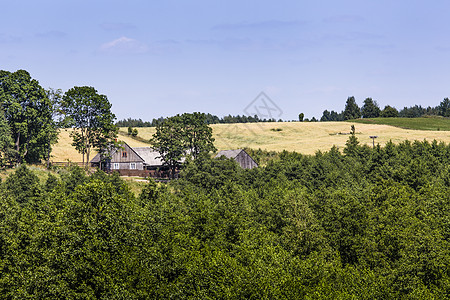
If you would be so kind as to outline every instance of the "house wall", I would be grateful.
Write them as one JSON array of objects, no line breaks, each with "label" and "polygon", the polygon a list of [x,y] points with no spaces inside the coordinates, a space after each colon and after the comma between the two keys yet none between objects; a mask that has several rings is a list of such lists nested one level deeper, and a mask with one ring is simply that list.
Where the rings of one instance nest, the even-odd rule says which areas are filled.
[{"label": "house wall", "polygon": [[129,162],[111,162],[111,170],[125,170],[132,169],[131,166],[132,163],[136,164],[135,165],[135,170],[143,170],[143,163],[140,161],[131,161]]},{"label": "house wall", "polygon": [[111,170],[124,170],[131,169],[133,163],[135,167],[135,170],[143,170],[143,162],[142,158],[137,155],[129,146],[125,144],[123,147],[123,149],[119,149],[112,155],[111,160]]}]

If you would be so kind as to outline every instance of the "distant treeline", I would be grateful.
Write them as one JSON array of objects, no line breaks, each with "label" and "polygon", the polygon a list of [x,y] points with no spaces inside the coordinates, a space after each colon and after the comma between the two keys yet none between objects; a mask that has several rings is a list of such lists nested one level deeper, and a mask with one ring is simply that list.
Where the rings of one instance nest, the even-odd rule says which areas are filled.
[{"label": "distant treeline", "polygon": [[450,117],[450,102],[448,98],[445,98],[438,106],[434,107],[429,106],[425,108],[419,105],[415,105],[410,107],[405,107],[399,111],[394,106],[386,105],[382,111],[375,100],[371,98],[366,98],[362,107],[360,109],[355,101],[355,97],[348,97],[345,108],[342,112],[338,113],[339,112],[325,110],[322,115],[319,121],[341,121],[362,118],[374,118],[381,117],[386,118],[390,117],[413,118],[421,117],[425,115],[434,116]]},{"label": "distant treeline", "polygon": [[[275,119],[260,119],[257,115],[253,116],[249,116],[241,115],[234,116],[230,115],[219,118],[218,116],[207,113],[206,116],[206,120],[207,124],[214,124],[237,123],[244,123],[267,122],[275,122]],[[154,127],[163,122],[165,118],[161,117],[157,119],[154,118],[152,121],[142,121],[142,119],[134,119],[130,118],[121,120],[116,123],[117,126],[122,127]]]},{"label": "distant treeline", "polygon": [[[422,117],[426,115],[431,116],[437,116],[450,117],[450,101],[447,97],[436,107],[429,106],[425,108],[420,105],[416,105],[409,107],[405,107],[399,111],[394,107],[387,105],[381,110],[379,106],[372,98],[365,98],[362,108],[358,106],[354,97],[347,98],[345,109],[340,112],[325,110],[319,120],[313,117],[311,119],[305,118],[303,113],[299,113],[299,121],[303,122],[330,121],[342,121],[363,118],[376,118],[380,117],[387,118],[391,117],[412,118]],[[240,115],[234,116],[230,115],[219,118],[218,116],[207,113],[206,118],[207,124],[238,123],[273,122],[278,121],[274,119],[260,119],[257,115],[253,116]],[[119,121],[115,124],[120,127],[154,127],[163,122],[165,118],[161,117],[150,121],[143,121],[140,119],[127,118]],[[281,119],[277,122],[284,122]]]}]

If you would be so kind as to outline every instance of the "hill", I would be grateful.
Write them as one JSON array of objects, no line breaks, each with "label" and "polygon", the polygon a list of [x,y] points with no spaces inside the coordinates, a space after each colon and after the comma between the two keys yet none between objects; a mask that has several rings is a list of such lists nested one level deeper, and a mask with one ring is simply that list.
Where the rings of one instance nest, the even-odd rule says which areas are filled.
[{"label": "hill", "polygon": [[[219,124],[211,125],[217,150],[233,149],[249,147],[255,149],[259,148],[271,151],[280,151],[284,150],[295,151],[305,154],[313,154],[318,150],[327,151],[334,145],[341,149],[345,146],[351,125],[355,125],[358,139],[363,144],[371,145],[373,140],[368,137],[373,135],[378,136],[376,143],[383,145],[391,139],[395,144],[405,140],[436,140],[450,143],[450,131],[444,131],[446,127],[441,124],[440,131],[407,129],[386,125],[368,124],[349,122],[286,122],[280,123],[270,122],[268,123],[253,123]],[[69,130],[63,130],[60,134],[59,143],[52,149],[53,161],[65,161],[69,159],[73,161],[81,161],[82,157],[71,145],[71,140],[69,136]],[[144,128],[138,128],[138,139],[134,139],[126,134],[126,128],[120,128],[119,139],[124,141],[133,147],[141,147],[150,146],[145,141],[150,139],[155,130],[154,126]],[[378,119],[372,119],[376,122],[383,121]],[[435,119],[425,118],[429,121]]]}]

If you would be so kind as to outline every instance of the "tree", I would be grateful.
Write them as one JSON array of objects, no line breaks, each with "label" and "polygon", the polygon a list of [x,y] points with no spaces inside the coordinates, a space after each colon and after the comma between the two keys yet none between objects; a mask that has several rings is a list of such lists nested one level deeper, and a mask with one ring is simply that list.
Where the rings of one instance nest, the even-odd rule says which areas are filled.
[{"label": "tree", "polygon": [[11,131],[4,114],[3,110],[0,109],[0,167],[4,167],[10,159],[14,157],[14,145],[13,140],[11,136]]},{"label": "tree", "polygon": [[46,156],[48,145],[56,141],[51,137],[55,130],[52,115],[52,105],[46,94],[44,89],[40,86],[37,80],[31,78],[30,74],[24,70],[19,70],[13,73],[6,71],[0,71],[0,101],[10,128],[12,137],[15,144],[16,162],[20,163],[24,160],[28,162],[37,162]]},{"label": "tree", "polygon": [[299,121],[302,122],[303,122],[304,117],[304,113],[300,113],[299,116]]},{"label": "tree", "polygon": [[344,117],[344,120],[357,119],[361,117],[361,114],[360,109],[357,104],[356,105],[355,99],[352,95],[351,97],[348,97],[345,108],[343,113]]},{"label": "tree", "polygon": [[171,171],[172,177],[174,179],[176,170],[181,164],[181,159],[185,154],[186,149],[185,138],[183,135],[183,124],[179,115],[165,119],[163,123],[157,125],[155,133],[150,141],[154,149],[160,153],[160,157],[163,161],[163,164],[168,166]]},{"label": "tree", "polygon": [[204,113],[195,112],[191,114],[185,113],[181,116],[181,120],[183,123],[183,132],[185,143],[187,153],[192,155],[195,160],[201,153],[207,153],[216,151],[214,144],[214,139],[212,136],[212,129],[207,123],[206,117]]},{"label": "tree", "polygon": [[99,150],[105,158],[114,146],[116,146],[115,139],[117,135],[117,128],[114,124],[115,116],[111,111],[111,105],[106,96],[100,94],[92,87],[85,86],[81,87],[74,87],[65,93],[61,106],[69,125],[74,128],[70,135],[73,139],[73,146],[83,155],[83,163],[85,163],[85,154],[86,156],[86,165],[89,163],[90,153],[93,148]]},{"label": "tree", "polygon": [[51,88],[46,91],[47,96],[50,101],[52,109],[52,113],[51,114],[53,122],[52,124],[53,130],[49,131],[48,140],[46,144],[45,143],[46,149],[46,156],[45,158],[47,162],[47,168],[51,167],[50,166],[51,149],[51,145],[57,142],[59,129],[65,127],[64,115],[61,109],[61,105],[63,94],[61,89],[56,90]]},{"label": "tree", "polygon": [[135,127],[132,131],[131,135],[134,137],[136,137],[138,135],[138,131]]},{"label": "tree", "polygon": [[450,102],[449,98],[445,98],[440,104],[438,107],[439,115],[445,117],[450,117]]},{"label": "tree", "polygon": [[322,117],[320,119],[321,122],[330,121],[331,121],[330,119],[331,115],[330,117],[330,112],[328,110],[324,110],[323,113]]},{"label": "tree", "polygon": [[399,115],[399,114],[396,108],[392,107],[388,105],[386,105],[384,109],[381,112],[380,116],[384,118],[393,117],[398,117]]},{"label": "tree", "polygon": [[372,98],[366,98],[364,101],[364,103],[361,109],[361,113],[363,118],[376,118],[380,116],[380,109],[376,101],[373,101]]},{"label": "tree", "polygon": [[150,141],[154,149],[158,151],[165,165],[169,166],[172,173],[172,179],[175,175],[175,171],[181,164],[181,159],[188,154],[197,159],[203,153],[208,153],[216,150],[213,143],[212,130],[207,123],[205,114],[196,112],[191,114],[186,113],[182,115],[177,115],[166,119],[161,123],[156,126],[156,132]]},{"label": "tree", "polygon": [[358,138],[357,140],[355,126],[353,125],[351,125],[351,129],[350,136],[346,143],[346,146],[343,151],[347,155],[353,155],[357,154],[358,151],[357,151],[359,143]]}]

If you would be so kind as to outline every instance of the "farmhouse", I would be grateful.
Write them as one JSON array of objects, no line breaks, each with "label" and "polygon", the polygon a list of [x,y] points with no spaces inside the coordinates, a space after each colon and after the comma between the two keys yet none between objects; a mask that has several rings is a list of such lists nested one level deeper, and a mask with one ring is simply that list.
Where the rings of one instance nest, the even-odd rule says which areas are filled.
[{"label": "farmhouse", "polygon": [[151,176],[166,177],[167,166],[163,166],[163,162],[160,157],[160,153],[149,147],[137,147],[133,148],[124,142],[120,148],[112,151],[111,155],[111,159],[101,162],[100,154],[97,154],[90,162],[92,167],[98,167],[105,171],[118,171],[121,175],[136,176]]},{"label": "farmhouse", "polygon": [[216,158],[223,156],[227,158],[232,158],[237,161],[240,166],[245,169],[251,169],[255,167],[258,167],[258,165],[249,154],[248,154],[242,149],[238,149],[236,150],[225,150],[219,151],[219,152],[216,156]]}]

